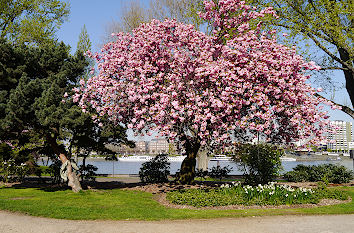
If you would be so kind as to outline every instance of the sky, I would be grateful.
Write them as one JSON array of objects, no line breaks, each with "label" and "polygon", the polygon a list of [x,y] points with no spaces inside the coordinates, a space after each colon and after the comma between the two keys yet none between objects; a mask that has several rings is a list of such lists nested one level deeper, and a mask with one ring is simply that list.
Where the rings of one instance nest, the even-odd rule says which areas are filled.
[{"label": "sky", "polygon": [[[90,39],[92,43],[92,51],[99,51],[104,37],[106,28],[112,20],[119,21],[119,15],[125,4],[132,0],[66,0],[71,6],[71,12],[68,21],[65,22],[57,33],[58,39],[71,46],[73,54],[75,52],[80,32],[83,26],[85,25]],[[353,123],[353,130],[354,128],[354,120],[348,115],[338,110],[325,109],[329,112],[330,120],[341,120],[351,122]],[[338,103],[344,104],[345,102],[350,103],[349,97],[344,87],[340,90],[336,91],[334,100]],[[344,83],[344,76],[342,72],[334,72],[334,78],[337,82]],[[330,94],[323,93],[324,97],[329,97]],[[142,3],[148,5],[148,0],[146,0]]]}]

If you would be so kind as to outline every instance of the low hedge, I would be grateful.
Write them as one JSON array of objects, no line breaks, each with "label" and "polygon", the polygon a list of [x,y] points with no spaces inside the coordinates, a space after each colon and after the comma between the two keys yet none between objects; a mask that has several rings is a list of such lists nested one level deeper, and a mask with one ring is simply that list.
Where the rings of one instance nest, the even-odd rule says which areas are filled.
[{"label": "low hedge", "polygon": [[353,178],[353,172],[341,165],[333,164],[327,164],[307,166],[301,164],[296,166],[293,170],[284,174],[284,178],[288,181],[293,182],[315,182],[322,181],[326,183],[346,183],[350,182]]}]

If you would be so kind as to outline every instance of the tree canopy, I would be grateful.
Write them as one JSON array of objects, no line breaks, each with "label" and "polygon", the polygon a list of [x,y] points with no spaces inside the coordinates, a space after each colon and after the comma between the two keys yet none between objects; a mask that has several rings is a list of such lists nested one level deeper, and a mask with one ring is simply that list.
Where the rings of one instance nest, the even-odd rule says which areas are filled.
[{"label": "tree canopy", "polygon": [[197,28],[204,22],[197,14],[200,9],[202,9],[202,0],[150,0],[147,8],[142,2],[143,1],[135,0],[127,2],[123,7],[118,20],[113,20],[107,25],[106,32],[104,39],[105,42],[112,41],[112,33],[125,32],[131,32],[133,29],[139,27],[141,23],[145,23],[155,19],[163,20],[167,18],[171,19],[175,19],[180,22],[192,24]]},{"label": "tree canopy", "polygon": [[[300,52],[305,43],[302,44],[298,43],[302,39],[306,39],[310,40],[318,52],[314,53],[310,53],[310,55],[316,54],[317,58],[316,62],[320,64],[322,71],[326,71],[339,70],[343,72],[345,79],[345,86],[353,106],[354,100],[354,49],[353,45],[354,39],[354,5],[352,0],[278,0],[251,0],[248,2],[261,7],[272,6],[280,18],[276,20],[274,19],[264,22],[287,31],[293,43],[298,44]],[[336,103],[346,113],[354,118],[354,111],[352,108]],[[316,56],[308,56],[313,59]],[[322,53],[322,57],[317,55]]]},{"label": "tree canopy", "polygon": [[57,0],[2,0],[0,3],[0,38],[9,40],[13,42],[19,43],[42,44],[48,42],[53,41],[54,35],[61,25],[67,18],[69,14],[69,5],[63,1]]}]

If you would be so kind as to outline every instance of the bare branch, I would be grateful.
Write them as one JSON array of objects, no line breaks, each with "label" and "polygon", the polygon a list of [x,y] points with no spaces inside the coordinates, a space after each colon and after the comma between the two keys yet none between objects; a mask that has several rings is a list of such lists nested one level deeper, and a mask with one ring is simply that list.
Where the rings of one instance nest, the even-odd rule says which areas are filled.
[{"label": "bare branch", "polygon": [[317,93],[315,93],[315,95],[316,97],[324,99],[328,101],[337,106],[341,107],[341,111],[342,111],[349,115],[350,116],[354,119],[354,110],[347,106],[336,103],[335,102],[324,97]]}]

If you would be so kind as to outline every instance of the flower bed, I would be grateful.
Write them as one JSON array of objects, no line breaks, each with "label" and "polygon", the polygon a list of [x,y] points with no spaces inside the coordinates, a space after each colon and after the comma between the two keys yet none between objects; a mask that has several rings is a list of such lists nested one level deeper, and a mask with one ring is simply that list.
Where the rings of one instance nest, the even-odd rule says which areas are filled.
[{"label": "flower bed", "polygon": [[345,200],[349,198],[342,191],[327,189],[324,185],[314,189],[302,188],[295,188],[285,185],[278,185],[275,183],[270,183],[266,185],[260,185],[253,187],[247,185],[243,186],[239,183],[233,183],[231,184],[224,184],[217,188],[211,188],[187,189],[175,191],[167,193],[167,200],[174,204],[183,205],[188,205],[196,207],[218,206],[237,205],[262,205],[260,206],[269,205],[282,205],[305,204],[315,204],[319,203],[321,199],[330,199]]}]

